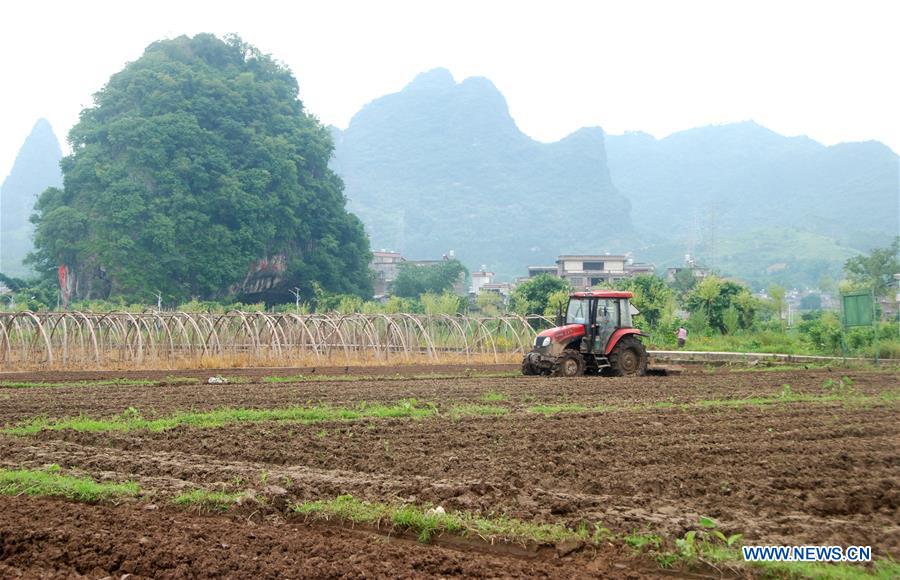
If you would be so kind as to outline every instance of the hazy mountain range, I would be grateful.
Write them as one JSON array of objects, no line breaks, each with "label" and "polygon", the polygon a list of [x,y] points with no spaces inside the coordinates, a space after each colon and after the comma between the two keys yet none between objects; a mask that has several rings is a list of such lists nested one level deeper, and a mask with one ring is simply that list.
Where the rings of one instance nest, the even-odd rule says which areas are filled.
[{"label": "hazy mountain range", "polygon": [[62,185],[62,177],[59,165],[62,155],[59,143],[48,121],[40,119],[35,124],[31,132],[20,149],[10,173],[0,188],[0,272],[12,276],[19,277],[26,276],[30,271],[22,262],[25,257],[33,248],[32,239],[33,227],[29,220],[38,195],[48,187]]},{"label": "hazy mountain range", "polygon": [[527,265],[544,263],[563,249],[578,251],[596,250],[599,245],[624,246],[633,235],[629,201],[613,187],[607,166],[603,132],[599,129],[584,129],[554,144],[541,144],[520,131],[510,116],[505,99],[488,79],[471,78],[457,84],[447,70],[438,69],[419,75],[403,91],[372,101],[355,115],[346,131],[333,130],[337,150],[331,167],[344,179],[350,209],[364,220],[374,248],[396,249],[416,258],[437,257],[451,249],[471,268],[484,263],[510,276],[523,271]]},{"label": "hazy mountain range", "polygon": [[723,271],[763,283],[767,280],[815,284],[823,274],[840,275],[840,263],[857,252],[888,244],[899,229],[898,156],[881,142],[843,143],[829,148],[806,137],[785,137],[752,122],[684,130],[659,141],[643,132],[607,137],[606,143],[613,182],[631,200],[635,225],[650,244],[641,249],[663,263],[681,258],[678,248],[693,252]]},{"label": "hazy mountain range", "polygon": [[[900,230],[900,165],[897,154],[879,142],[845,143],[827,147],[806,137],[785,137],[752,122],[695,128],[660,139],[638,132],[610,136],[598,127],[584,128],[555,143],[539,143],[518,130],[503,96],[488,79],[473,77],[457,83],[446,69],[436,69],[419,75],[401,91],[371,101],[354,116],[346,130],[332,129],[337,148],[331,166],[344,180],[350,208],[363,219],[374,248],[397,250],[412,258],[435,258],[451,250],[472,270],[484,264],[508,280],[525,274],[527,265],[551,264],[560,253],[632,252],[635,260],[656,262],[658,269],[681,264],[687,252],[728,275],[741,277],[761,287],[772,281],[788,285],[816,285],[823,275],[838,278],[845,258],[888,243]],[[31,249],[32,227],[28,220],[37,195],[47,187],[61,185],[59,144],[46,120],[37,121],[0,190],[0,272],[19,277],[28,273],[21,260]]]},{"label": "hazy mountain range", "polygon": [[763,285],[769,282],[815,285],[824,274],[838,277],[845,258],[889,242],[900,229],[900,167],[897,155],[879,142],[848,143],[827,147],[806,137],[785,137],[752,122],[705,127],[680,132],[660,140],[640,132],[608,137],[599,127],[584,128],[557,142],[546,144],[533,141],[516,127],[502,95],[488,79],[473,77],[457,83],[445,68],[421,74],[399,92],[375,99],[354,116],[346,130],[333,129],[337,148],[332,167],[344,178],[351,209],[364,220],[375,248],[396,249],[411,257],[435,257],[451,249],[471,268],[484,264],[507,278],[523,275],[528,264],[552,264],[558,253],[632,252],[638,261],[654,261],[659,268],[680,264],[687,252],[726,273]]}]

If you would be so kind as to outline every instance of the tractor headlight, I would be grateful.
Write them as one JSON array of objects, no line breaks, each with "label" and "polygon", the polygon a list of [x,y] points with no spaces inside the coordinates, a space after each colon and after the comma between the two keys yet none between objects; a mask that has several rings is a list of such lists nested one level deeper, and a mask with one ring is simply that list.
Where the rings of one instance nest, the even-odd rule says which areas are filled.
[{"label": "tractor headlight", "polygon": [[535,345],[536,348],[540,348],[549,346],[551,342],[551,338],[547,336],[541,337],[540,336],[536,338]]}]

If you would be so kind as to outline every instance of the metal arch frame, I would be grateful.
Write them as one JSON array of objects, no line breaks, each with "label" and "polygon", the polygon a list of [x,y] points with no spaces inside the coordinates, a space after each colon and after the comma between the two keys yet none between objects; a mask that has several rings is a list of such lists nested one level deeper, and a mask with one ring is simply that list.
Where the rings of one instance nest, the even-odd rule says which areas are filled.
[{"label": "metal arch frame", "polygon": [[388,345],[386,352],[390,354],[393,343],[390,338],[392,332],[393,332],[400,344],[399,345],[403,350],[404,358],[408,360],[411,354],[409,344],[405,339],[403,332],[400,331],[399,327],[394,319],[386,314],[377,314],[376,317],[385,320],[386,325],[386,333],[385,338]]},{"label": "metal arch frame", "polygon": [[475,354],[490,355],[497,361],[502,353],[517,353],[527,349],[537,329],[551,323],[546,317],[510,315],[483,318],[460,315],[418,315],[407,313],[304,314],[231,311],[216,314],[210,313],[164,312],[150,310],[142,313],[122,312],[94,313],[90,312],[0,313],[0,358],[5,366],[90,364],[101,365],[109,363],[138,364],[205,358],[217,354],[241,354],[262,360],[282,360],[311,355],[317,360],[332,360],[337,356],[348,364],[352,359],[386,361],[399,357],[407,359],[425,357],[433,362],[446,355],[462,355],[469,362]]},{"label": "metal arch frame", "polygon": [[[44,340],[45,350],[48,362],[52,364],[54,361],[53,351],[51,342],[39,317],[33,311],[24,311],[14,315],[13,320],[15,322],[17,318],[26,318],[32,321],[36,325],[36,329]],[[32,347],[37,339],[37,333],[32,341]]]},{"label": "metal arch frame", "polygon": [[425,329],[421,321],[417,318],[407,313],[400,313],[399,315],[405,319],[413,323],[421,332],[421,336],[425,342],[429,358],[433,360],[437,360],[437,353],[432,339],[429,334]]},{"label": "metal arch frame", "polygon": [[100,364],[100,351],[93,323],[82,311],[76,311],[76,315],[81,317],[84,324],[88,329],[90,333],[91,342],[94,350],[94,358],[96,364]]},{"label": "metal arch frame", "polygon": [[[298,322],[309,338],[311,347],[317,360],[322,360],[322,355],[320,351],[320,345],[314,338],[305,319],[296,313],[289,313],[288,317]],[[301,347],[306,344],[302,342],[299,346]]]}]

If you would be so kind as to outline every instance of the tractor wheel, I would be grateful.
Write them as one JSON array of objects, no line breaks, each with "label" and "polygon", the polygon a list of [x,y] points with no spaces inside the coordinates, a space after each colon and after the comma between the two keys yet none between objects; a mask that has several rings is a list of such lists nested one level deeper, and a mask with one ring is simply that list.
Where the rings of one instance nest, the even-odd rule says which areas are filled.
[{"label": "tractor wheel", "polygon": [[526,376],[532,376],[540,374],[540,369],[528,362],[527,356],[523,359],[522,366],[522,374]]},{"label": "tractor wheel", "polygon": [[611,376],[642,376],[646,374],[648,362],[648,355],[644,346],[641,341],[633,336],[628,336],[621,338],[608,356],[609,366],[608,371]]},{"label": "tractor wheel", "polygon": [[581,354],[577,351],[570,349],[566,349],[555,361],[551,370],[551,376],[562,377],[570,377],[583,375],[585,370],[585,362]]}]

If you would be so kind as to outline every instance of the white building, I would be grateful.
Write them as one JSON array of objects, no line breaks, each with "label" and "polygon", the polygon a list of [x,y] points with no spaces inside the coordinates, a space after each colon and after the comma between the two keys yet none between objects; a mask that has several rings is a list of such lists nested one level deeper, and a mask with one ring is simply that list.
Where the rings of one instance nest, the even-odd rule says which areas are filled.
[{"label": "white building", "polygon": [[479,294],[483,287],[488,284],[492,284],[495,276],[495,273],[486,270],[486,266],[482,265],[480,270],[471,273],[472,283],[470,289],[470,293],[475,295]]}]

